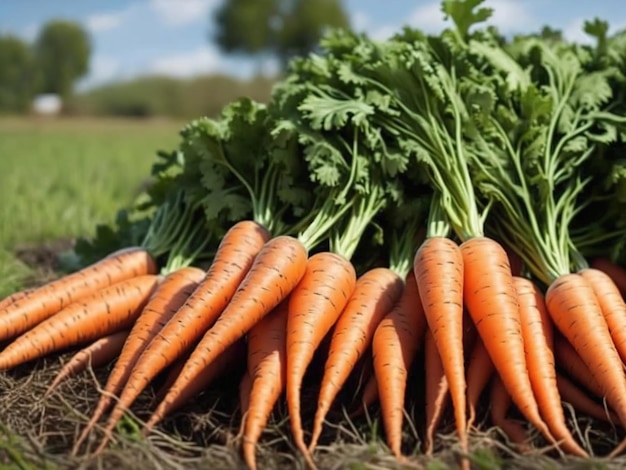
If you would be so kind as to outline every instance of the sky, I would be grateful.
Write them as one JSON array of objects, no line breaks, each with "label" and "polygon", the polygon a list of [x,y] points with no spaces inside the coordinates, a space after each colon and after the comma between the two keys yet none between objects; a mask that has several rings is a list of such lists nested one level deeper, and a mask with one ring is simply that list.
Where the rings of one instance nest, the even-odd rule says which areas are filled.
[{"label": "sky", "polygon": [[[89,74],[79,82],[79,88],[86,89],[105,83],[155,73],[185,78],[208,73],[226,73],[245,78],[261,71],[270,73],[276,69],[276,63],[270,59],[258,60],[224,55],[211,41],[212,14],[223,0],[0,0],[0,34],[14,34],[29,42],[34,40],[42,25],[52,19],[68,19],[82,24],[89,34],[92,42],[92,52]],[[623,0],[485,0],[484,5],[495,9],[489,22],[498,27],[503,34],[511,34],[537,31],[545,24],[563,31],[567,38],[581,42],[589,40],[582,31],[583,20],[597,18],[608,20],[612,31],[626,28],[626,7]],[[377,39],[384,39],[406,25],[416,27],[428,32],[437,32],[446,26],[440,8],[440,0],[343,0],[353,28]]]}]

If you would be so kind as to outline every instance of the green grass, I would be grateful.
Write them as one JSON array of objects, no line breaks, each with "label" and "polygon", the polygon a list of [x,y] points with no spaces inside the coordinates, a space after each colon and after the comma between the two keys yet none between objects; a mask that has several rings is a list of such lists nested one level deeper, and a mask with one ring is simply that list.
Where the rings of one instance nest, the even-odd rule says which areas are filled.
[{"label": "green grass", "polygon": [[26,269],[8,254],[20,246],[35,245],[56,240],[92,235],[97,224],[111,222],[119,208],[130,203],[148,177],[157,149],[170,149],[178,143],[178,131],[183,123],[164,121],[95,120],[65,119],[61,120],[1,119],[0,124],[0,247],[0,295],[16,288]]}]

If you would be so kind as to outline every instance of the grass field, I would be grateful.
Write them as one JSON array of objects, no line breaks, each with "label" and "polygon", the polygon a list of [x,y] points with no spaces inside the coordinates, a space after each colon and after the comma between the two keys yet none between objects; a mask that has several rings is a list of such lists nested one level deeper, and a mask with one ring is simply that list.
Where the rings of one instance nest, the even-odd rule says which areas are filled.
[{"label": "grass field", "polygon": [[65,246],[75,237],[91,235],[97,224],[112,221],[117,209],[130,203],[148,176],[157,149],[171,149],[178,141],[178,130],[183,123],[166,121],[94,120],[68,120],[0,119],[0,198],[3,202],[0,206],[0,296],[20,286],[29,274],[29,269],[14,256],[15,252],[25,252],[32,248],[48,245]]},{"label": "grass field", "polygon": [[[84,120],[47,121],[0,119],[0,293],[0,297],[29,283],[41,283],[54,267],[55,253],[70,247],[74,237],[91,235],[97,224],[111,221],[119,208],[131,203],[146,181],[156,150],[172,148],[177,142],[177,132],[182,123]],[[104,383],[107,370],[91,371],[69,381],[50,397],[43,398],[45,389],[69,355],[57,354],[7,373],[0,373],[0,469],[53,469],[76,468],[120,469],[129,468],[182,469],[203,468],[222,469],[243,468],[237,444],[238,423],[237,380],[242,370],[230,370],[231,374],[192,403],[166,419],[149,439],[139,439],[135,422],[127,419],[118,427],[116,440],[102,456],[95,458],[85,455],[70,457],[68,452],[98,399],[98,385]],[[379,418],[375,408],[372,415],[349,420],[340,409],[333,410],[316,457],[320,469],[454,469],[456,443],[451,416],[444,417],[434,456],[425,456],[419,453],[422,430],[412,424],[411,418],[423,419],[423,405],[418,392],[412,391],[404,437],[405,449],[412,457],[402,464],[395,461],[384,446]],[[597,469],[622,467],[626,461],[584,461],[574,458],[558,458],[547,448],[522,456],[512,451],[497,430],[485,426],[481,432],[471,432],[472,468],[488,470],[506,467],[518,469],[550,468]],[[259,468],[305,468],[289,437],[285,410],[281,407],[270,422],[259,449]],[[599,434],[615,437],[614,429],[583,419],[575,421],[578,437],[593,442]],[[151,388],[133,406],[139,418],[146,418],[151,408]],[[344,402],[354,404],[356,381],[346,388]],[[309,415],[315,399],[305,396],[303,402]],[[316,383],[313,378],[306,390],[314,392]]]}]

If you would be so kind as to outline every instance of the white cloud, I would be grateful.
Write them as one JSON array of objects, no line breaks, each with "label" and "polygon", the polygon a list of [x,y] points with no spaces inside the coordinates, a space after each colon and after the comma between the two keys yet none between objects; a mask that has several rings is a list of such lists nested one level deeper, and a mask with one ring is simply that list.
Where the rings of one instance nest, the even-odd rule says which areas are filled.
[{"label": "white cloud", "polygon": [[370,18],[365,12],[361,11],[357,11],[352,14],[351,23],[353,28],[357,31],[364,31],[370,26],[371,22]]},{"label": "white cloud", "polygon": [[[517,0],[486,0],[483,6],[494,9],[492,15],[489,19],[488,23],[497,27],[501,33],[516,33],[530,30],[536,27],[537,23],[525,2]],[[444,20],[444,14],[441,10],[441,6],[440,2],[434,2],[423,5],[417,8],[409,15],[408,22],[411,26],[422,30],[428,33],[435,33],[440,31],[451,24],[450,20]]]},{"label": "white cloud", "polygon": [[84,21],[85,26],[93,33],[98,33],[112,30],[117,28],[122,25],[128,14],[127,10],[124,11],[107,13],[98,13],[88,16]]},{"label": "white cloud", "polygon": [[152,9],[166,25],[178,26],[198,21],[207,21],[209,11],[217,5],[217,0],[151,0],[150,4]]},{"label": "white cloud", "polygon": [[208,46],[203,46],[191,51],[175,55],[162,57],[155,60],[150,67],[150,72],[160,74],[184,78],[205,73],[215,72],[220,66],[221,57],[216,50]]},{"label": "white cloud", "polygon": [[[591,44],[595,43],[595,39],[591,36],[584,32],[583,28],[584,26],[584,22],[589,18],[577,18],[569,23],[563,30],[563,36],[567,40],[581,44]],[[626,19],[620,20],[609,22],[609,35],[626,28]]]},{"label": "white cloud", "polygon": [[29,42],[31,42],[35,40],[41,28],[41,24],[31,24],[27,26],[21,31],[20,36],[25,40]]}]

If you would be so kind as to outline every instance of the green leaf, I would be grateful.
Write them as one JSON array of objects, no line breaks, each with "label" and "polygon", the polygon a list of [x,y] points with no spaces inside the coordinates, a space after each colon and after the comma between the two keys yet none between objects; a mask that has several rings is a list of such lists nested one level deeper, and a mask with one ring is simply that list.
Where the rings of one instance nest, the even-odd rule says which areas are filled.
[{"label": "green leaf", "polygon": [[479,23],[487,21],[493,14],[493,8],[476,8],[484,3],[484,0],[443,0],[442,5],[442,10],[445,14],[446,19],[451,18],[461,36],[466,37],[471,27]]}]

